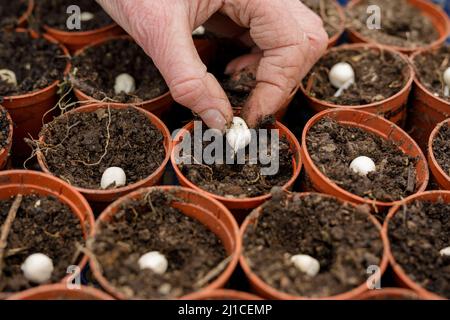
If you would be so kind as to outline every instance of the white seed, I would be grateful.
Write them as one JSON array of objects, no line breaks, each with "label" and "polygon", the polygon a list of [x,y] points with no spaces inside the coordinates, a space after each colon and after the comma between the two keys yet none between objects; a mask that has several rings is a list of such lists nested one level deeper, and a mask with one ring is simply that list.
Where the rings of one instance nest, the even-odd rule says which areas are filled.
[{"label": "white seed", "polygon": [[95,15],[93,13],[89,12],[85,11],[87,12],[82,12],[80,16],[80,20],[84,22],[89,21],[93,19],[94,19]]},{"label": "white seed", "polygon": [[116,77],[115,82],[114,88],[115,94],[119,94],[123,92],[127,94],[128,94],[136,90],[135,87],[135,80],[132,76],[127,73],[122,73]]},{"label": "white seed", "polygon": [[154,272],[158,274],[164,274],[166,271],[168,267],[168,262],[165,256],[159,252],[157,251],[151,251],[141,256],[138,262],[140,269],[150,269]]},{"label": "white seed", "polygon": [[113,186],[118,187],[125,186],[126,184],[126,175],[124,171],[124,170],[119,167],[108,167],[104,172],[101,179],[101,187],[102,189],[106,189],[109,187]]},{"label": "white seed", "polygon": [[374,162],[371,158],[365,156],[361,156],[356,158],[352,161],[349,168],[360,175],[365,176],[370,172],[376,171],[376,166]]},{"label": "white seed", "polygon": [[440,251],[440,255],[443,256],[450,256],[450,246],[445,248],[441,250]]},{"label": "white seed", "polygon": [[320,265],[319,261],[308,255],[298,254],[291,257],[291,260],[297,269],[311,277],[315,276],[319,273],[320,269]]},{"label": "white seed", "polygon": [[443,78],[446,85],[444,89],[444,96],[449,96],[450,80],[450,67],[444,71]]},{"label": "white seed", "polygon": [[195,29],[192,33],[192,35],[204,35],[206,30],[205,31],[205,27],[201,26],[199,26],[199,27]]},{"label": "white seed", "polygon": [[341,62],[334,65],[331,69],[329,73],[329,80],[334,87],[338,89],[334,96],[339,97],[343,91],[349,88],[355,81],[355,75],[354,71],[352,67],[349,63]]},{"label": "white seed", "polygon": [[27,257],[25,261],[21,266],[21,270],[23,271],[25,277],[30,281],[40,284],[44,283],[50,280],[54,268],[52,260],[44,254],[40,253],[36,253]]},{"label": "white seed", "polygon": [[238,150],[245,148],[250,142],[251,140],[251,132],[248,127],[246,123],[242,118],[238,117],[233,117],[231,128],[227,129],[226,136],[228,142],[233,149],[236,154]]},{"label": "white seed", "polygon": [[17,86],[17,79],[15,74],[12,70],[6,69],[1,69],[0,72],[0,79],[14,86]]}]

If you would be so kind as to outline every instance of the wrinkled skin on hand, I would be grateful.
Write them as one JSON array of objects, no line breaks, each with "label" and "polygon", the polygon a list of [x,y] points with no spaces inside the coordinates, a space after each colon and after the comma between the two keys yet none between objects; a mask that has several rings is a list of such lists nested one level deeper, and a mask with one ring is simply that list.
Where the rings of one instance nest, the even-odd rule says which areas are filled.
[{"label": "wrinkled skin on hand", "polygon": [[206,25],[207,29],[225,36],[237,38],[252,48],[252,53],[234,60],[228,66],[226,72],[232,74],[245,67],[257,63],[256,79],[257,83],[252,94],[243,110],[242,115],[250,127],[254,126],[265,116],[275,113],[326,49],[328,39],[320,18],[298,0],[134,0],[130,1],[116,0],[97,0],[116,22],[128,32],[153,60],[165,79],[175,100],[200,115],[208,126],[222,130],[231,122],[233,116],[232,107],[219,83],[202,62],[195,48],[192,38],[192,31],[201,25]]}]

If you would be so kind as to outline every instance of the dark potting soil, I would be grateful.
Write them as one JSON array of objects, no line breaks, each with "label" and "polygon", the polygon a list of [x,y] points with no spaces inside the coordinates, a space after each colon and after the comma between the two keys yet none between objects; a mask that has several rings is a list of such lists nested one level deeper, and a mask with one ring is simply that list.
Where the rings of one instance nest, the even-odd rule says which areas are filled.
[{"label": "dark potting soil", "polygon": [[46,124],[40,135],[45,136],[46,142],[40,146],[50,172],[75,186],[91,189],[99,189],[102,175],[105,170],[110,167],[120,167],[126,172],[127,184],[132,184],[149,176],[160,166],[166,155],[162,133],[153,125],[145,115],[134,108],[130,107],[126,109],[112,109],[105,108],[92,112],[68,113],[60,116],[50,123]]},{"label": "dark potting soil", "polygon": [[[200,289],[215,278],[204,281],[210,273],[225,260],[227,255],[220,239],[211,231],[198,221],[188,217],[171,206],[171,202],[179,200],[171,194],[160,191],[153,191],[140,200],[132,200],[124,204],[120,210],[109,223],[101,223],[93,244],[93,251],[103,270],[104,277],[117,289],[129,298],[159,299],[166,298],[176,298]],[[148,269],[140,270],[138,263],[139,258],[144,254],[151,251],[157,251],[163,254],[168,260],[168,269],[162,276]]]},{"label": "dark potting soil", "polygon": [[[361,33],[364,36],[382,44],[407,48],[414,48],[427,45],[438,39],[439,35],[430,18],[424,15],[420,9],[412,5],[406,0],[363,0],[350,10],[347,10],[348,14],[350,27]],[[374,12],[367,13],[367,8],[371,5],[377,5],[381,10],[381,29],[374,28],[370,29],[367,24]]]},{"label": "dark potting soil", "polygon": [[0,96],[10,96],[24,94],[45,88],[58,80],[62,80],[64,71],[67,64],[67,58],[62,50],[58,45],[41,38],[36,39],[32,39],[28,33],[16,33],[4,32],[0,34],[0,69],[8,69],[15,73],[17,80],[17,86],[0,79]]},{"label": "dark potting soil", "polygon": [[447,125],[443,125],[440,129],[433,142],[433,153],[438,163],[445,173],[450,177],[450,127],[447,123]]},{"label": "dark potting soil", "polygon": [[[153,62],[139,46],[131,40],[125,39],[116,39],[88,49],[80,55],[73,58],[73,65],[71,77],[73,85],[88,95],[98,100],[108,98],[121,103],[137,103],[150,100],[168,92],[168,88],[164,80]],[[136,90],[128,94],[123,92],[119,94],[115,94],[114,90],[115,78],[123,73],[129,73],[135,80],[136,86]]]},{"label": "dark potting soil", "polygon": [[[267,284],[283,292],[294,295],[317,298],[322,297],[329,297],[346,292],[364,283],[367,279],[366,271],[369,266],[380,264],[383,250],[383,246],[379,230],[369,218],[367,206],[357,208],[317,194],[301,197],[294,194],[290,201],[277,191],[271,200],[264,204],[261,214],[255,224],[249,226],[244,236],[244,255],[251,269]],[[298,270],[289,259],[295,254],[306,254],[318,260],[320,264],[320,271],[315,277],[311,277]]]},{"label": "dark potting soil", "polygon": [[[83,245],[84,240],[80,220],[74,215],[69,207],[52,196],[32,195],[24,196],[9,234],[5,254],[3,276],[0,280],[0,292],[15,292],[27,289],[35,285],[24,277],[21,266],[28,256],[35,253],[42,253],[53,259],[54,269],[50,282],[58,282],[66,276],[68,267],[78,263],[77,256],[77,244]],[[0,226],[4,223],[15,198],[0,201]]]},{"label": "dark potting soil", "polygon": [[[386,140],[380,137],[356,127],[342,125],[331,119],[325,118],[316,123],[309,131],[306,138],[308,151],[314,163],[320,171],[340,187],[352,193],[362,197],[387,202],[401,200],[416,191],[416,159],[405,154],[394,142]],[[359,156],[366,156],[372,159],[376,165],[376,171],[370,173],[366,176],[362,176],[356,173],[349,167],[351,162]]]},{"label": "dark potting soil", "polygon": [[423,287],[430,291],[450,299],[450,256],[440,256],[440,251],[450,245],[450,204],[439,202],[434,203],[430,202],[416,201],[415,202],[399,210],[389,223],[389,228],[388,232],[392,253],[396,261],[404,270],[411,279]]},{"label": "dark potting soil", "polygon": [[10,124],[7,117],[7,113],[5,109],[0,109],[0,151],[9,143],[8,139],[10,131]]},{"label": "dark potting soil", "polygon": [[[104,27],[113,23],[113,21],[95,0],[79,0],[75,1],[71,0],[40,0],[35,2],[36,7],[34,11],[34,16],[38,24],[42,26],[46,25],[53,28],[68,32],[73,32],[88,31],[98,29]],[[76,5],[80,7],[81,13],[88,12],[94,14],[94,18],[87,21],[81,21],[80,25],[80,29],[76,29],[72,30],[67,27],[68,20],[73,13],[67,13],[67,8],[72,5]]]},{"label": "dark potting soil", "polygon": [[[363,105],[378,102],[386,99],[394,95],[404,88],[410,77],[408,64],[397,55],[394,55],[389,52],[370,49],[364,50],[356,50],[348,50],[332,51],[323,56],[308,74],[303,81],[303,85],[308,95],[317,99],[340,105]],[[351,65],[355,73],[355,83],[346,90],[345,89],[339,97],[333,97],[338,89],[333,86],[329,80],[329,72],[334,65],[341,62],[346,62]]]},{"label": "dark potting soil", "polygon": [[326,31],[329,37],[333,36],[342,30],[342,26],[343,22],[339,13],[336,1],[334,0],[301,0],[301,2],[307,6],[319,16],[322,20]]},{"label": "dark potting soil", "polygon": [[[194,145],[199,144],[203,145],[202,153],[211,144],[216,142],[202,141],[202,137],[193,135],[191,146],[191,156],[188,160],[192,163],[180,163],[179,167],[185,177],[199,187],[211,193],[229,198],[241,198],[254,197],[266,194],[275,186],[282,186],[287,183],[293,174],[292,152],[289,144],[284,137],[280,137],[278,149],[279,157],[279,168],[277,173],[273,175],[262,175],[260,169],[271,166],[261,164],[260,160],[260,154],[270,156],[271,143],[269,139],[265,145],[267,146],[267,153],[259,146],[258,148],[258,160],[256,164],[250,163],[252,159],[250,158],[249,147],[246,148],[245,153],[244,164],[237,164],[236,158],[231,163],[226,160],[232,160],[233,152],[230,146],[227,154],[227,142],[224,135],[222,143],[224,159],[223,164],[218,164],[214,163],[210,165],[198,159],[194,159]],[[268,136],[270,136],[270,130],[268,130]],[[259,140],[260,144],[262,145],[262,140]],[[269,128],[263,125],[262,128]]]},{"label": "dark potting soil", "polygon": [[238,108],[243,107],[248,99],[252,91],[256,86],[256,77],[257,65],[253,65],[245,68],[241,70],[230,76],[225,76],[221,83],[222,86],[233,108]]},{"label": "dark potting soil", "polygon": [[13,0],[15,1],[7,0],[0,0],[0,29],[9,28],[7,29],[12,29],[15,27],[17,27],[19,18],[24,15],[27,9],[28,5],[28,0]]},{"label": "dark potting soil", "polygon": [[450,102],[450,96],[446,97],[444,93],[446,85],[443,79],[444,72],[450,65],[450,46],[445,45],[436,50],[423,52],[414,58],[414,64],[417,76],[419,80],[432,94]]}]

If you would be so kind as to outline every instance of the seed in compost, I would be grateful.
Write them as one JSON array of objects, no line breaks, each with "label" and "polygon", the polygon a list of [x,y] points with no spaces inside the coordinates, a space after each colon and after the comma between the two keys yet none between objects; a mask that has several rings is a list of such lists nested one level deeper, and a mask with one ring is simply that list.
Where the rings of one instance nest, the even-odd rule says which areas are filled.
[{"label": "seed in compost", "polygon": [[[141,299],[174,299],[200,289],[215,279],[222,269],[223,262],[227,257],[223,244],[217,236],[200,222],[183,214],[175,205],[184,201],[175,197],[172,193],[156,190],[148,193],[140,199],[129,200],[121,205],[118,212],[112,216],[108,221],[100,222],[92,247],[92,251],[100,265],[104,276],[116,289],[128,298]],[[167,259],[167,270],[161,274],[155,272],[150,268],[141,268],[139,262],[142,256],[151,251],[157,251]]]},{"label": "seed in compost", "polygon": [[139,258],[138,263],[141,270],[145,269],[149,269],[153,271],[155,273],[160,275],[165,273],[168,267],[168,263],[167,259],[164,255],[157,251],[153,251],[146,253]]},{"label": "seed in compost", "polygon": [[[331,118],[324,118],[315,124],[309,131],[306,138],[307,148],[313,162],[320,171],[337,185],[351,193],[361,197],[386,202],[398,201],[415,192],[417,188],[416,177],[416,167],[417,159],[406,154],[393,142],[384,139],[379,136],[354,126],[343,125]],[[363,175],[356,172],[350,167],[351,162],[362,154],[371,159],[376,165],[376,170]]]},{"label": "seed in compost", "polygon": [[450,256],[441,254],[440,250],[449,246],[450,242],[450,204],[441,201],[435,202],[421,201],[417,200],[399,209],[388,225],[388,234],[391,246],[392,253],[396,261],[413,281],[430,291],[450,299]]},{"label": "seed in compost", "polygon": [[350,163],[350,170],[351,168],[354,172],[364,176],[367,176],[368,173],[376,170],[376,166],[374,162],[371,158],[364,156],[360,156],[356,158]]},{"label": "seed in compost", "polygon": [[[243,255],[252,271],[266,283],[277,290],[293,295],[314,298],[329,297],[349,291],[365,283],[367,279],[367,267],[372,266],[380,266],[383,250],[383,245],[380,235],[380,231],[370,218],[370,209],[364,206],[358,207],[344,203],[336,199],[316,194],[303,195],[294,193],[291,197],[274,197],[263,205],[261,213],[254,224],[250,224],[246,230],[243,239]],[[310,276],[297,268],[291,259],[292,255],[299,253],[313,257],[319,262],[320,270],[315,276]]]},{"label": "seed in compost", "polygon": [[246,123],[242,118],[238,117],[233,117],[231,127],[227,130],[226,137],[227,141],[233,149],[236,154],[240,149],[244,149],[250,143],[251,139],[251,133]]},{"label": "seed in compost", "polygon": [[444,124],[436,135],[434,140],[432,143],[432,147],[435,158],[439,165],[448,176],[450,176],[450,127],[448,124]]},{"label": "seed in compost", "polygon": [[73,57],[73,67],[71,73],[71,80],[74,86],[89,96],[101,101],[106,98],[115,102],[124,103],[140,103],[154,99],[168,92],[168,88],[163,78],[156,67],[153,62],[143,50],[132,39],[111,39],[103,43],[86,49],[80,54]]},{"label": "seed in compost", "polygon": [[40,253],[34,253],[26,258],[25,262],[21,266],[21,270],[23,271],[25,278],[34,283],[41,284],[45,283],[50,280],[54,269],[53,262],[51,258],[44,254]]},{"label": "seed in compost", "polygon": [[90,21],[91,20],[95,18],[95,15],[93,13],[85,11],[86,12],[82,12],[80,16],[80,20],[84,22]]},{"label": "seed in compost", "polygon": [[[410,67],[399,55],[388,52],[381,49],[342,49],[330,51],[321,58],[312,69],[303,81],[303,86],[307,94],[320,100],[339,105],[349,105],[356,106],[369,104],[381,101],[390,98],[404,88],[411,76]],[[354,80],[349,87],[344,90],[337,97],[336,92],[336,87],[332,83],[330,78],[332,68],[338,63],[338,66],[350,65],[346,67],[339,67],[337,70],[343,73],[351,79],[350,67],[354,73]]]},{"label": "seed in compost", "polygon": [[101,182],[103,174],[108,168],[115,167],[121,168],[126,174],[126,181],[127,185],[135,183],[148,177],[155,172],[164,160],[166,153],[163,134],[153,125],[144,113],[135,108],[117,109],[105,107],[91,112],[81,112],[67,113],[58,117],[46,125],[39,135],[45,137],[45,142],[39,146],[45,160],[46,164],[50,172],[73,185],[79,187],[91,189],[102,189]]},{"label": "seed in compost", "polygon": [[[79,262],[77,245],[83,245],[84,241],[83,232],[79,219],[68,206],[52,196],[45,196],[30,194],[24,196],[12,224],[7,240],[7,245],[5,249],[3,275],[0,279],[0,292],[18,292],[32,287],[36,284],[26,278],[21,268],[28,257],[36,253],[44,254],[52,260],[54,269],[49,282],[53,283],[60,282],[67,274],[67,268],[71,265],[75,265]],[[0,226],[4,224],[15,197],[8,199],[0,200]]]},{"label": "seed in compost", "polygon": [[450,256],[450,246],[445,248],[441,250],[440,251],[440,255],[443,256]]},{"label": "seed in compost", "polygon": [[341,62],[334,65],[331,69],[329,75],[329,79],[331,83],[334,87],[338,89],[334,95],[337,98],[341,96],[342,92],[350,87],[355,81],[355,74],[353,69],[351,65],[345,62]]},{"label": "seed in compost", "polygon": [[194,30],[192,34],[194,36],[203,36],[205,34],[206,30],[204,26],[200,26]]},{"label": "seed in compost", "polygon": [[0,0],[0,29],[12,29],[18,25],[19,19],[26,12],[28,5],[29,0],[17,0],[13,1],[7,0]]},{"label": "seed in compost", "polygon": [[[347,11],[349,18],[351,27],[362,34],[363,36],[382,44],[412,49],[430,44],[439,38],[439,34],[429,17],[424,14],[422,10],[412,4],[407,0],[362,0],[355,6]],[[367,22],[372,20],[373,11],[366,10],[368,7],[374,5],[381,9],[381,23],[380,28],[369,27]]]},{"label": "seed in compost", "polygon": [[315,276],[319,273],[320,269],[320,265],[319,261],[308,255],[298,254],[291,257],[291,260],[296,268],[311,277]]},{"label": "seed in compost", "polygon": [[58,80],[62,80],[67,63],[67,58],[59,45],[50,42],[42,38],[33,39],[27,32],[4,32],[0,34],[0,69],[9,70],[0,77],[0,96],[11,96],[29,93],[45,88],[52,84]]},{"label": "seed in compost", "polygon": [[123,169],[122,169],[118,167],[110,167],[105,170],[102,176],[101,181],[101,188],[104,189],[115,188],[119,187],[127,185],[126,184],[126,175]]}]

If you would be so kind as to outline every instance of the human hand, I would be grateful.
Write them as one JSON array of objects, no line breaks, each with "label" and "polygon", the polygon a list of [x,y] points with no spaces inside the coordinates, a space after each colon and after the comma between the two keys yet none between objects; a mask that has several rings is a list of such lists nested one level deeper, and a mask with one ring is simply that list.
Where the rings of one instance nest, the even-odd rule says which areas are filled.
[{"label": "human hand", "polygon": [[209,127],[224,130],[231,121],[233,116],[232,107],[219,83],[202,62],[195,48],[192,38],[192,31],[213,17],[208,23],[214,29],[231,36],[238,37],[254,49],[252,54],[239,58],[230,63],[225,72],[232,73],[254,63],[260,62],[256,74],[257,84],[243,110],[243,116],[250,127],[255,126],[262,117],[275,113],[326,49],[328,39],[320,18],[298,0],[135,0],[131,1],[113,0],[97,0],[113,19],[127,31],[152,59],[167,82],[174,100],[198,114]]}]

